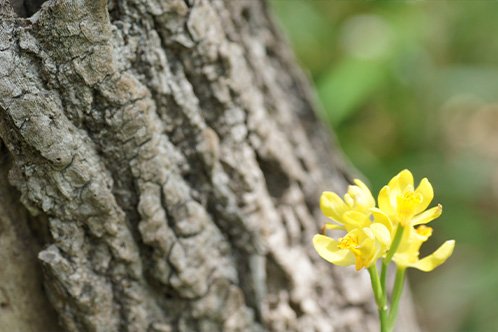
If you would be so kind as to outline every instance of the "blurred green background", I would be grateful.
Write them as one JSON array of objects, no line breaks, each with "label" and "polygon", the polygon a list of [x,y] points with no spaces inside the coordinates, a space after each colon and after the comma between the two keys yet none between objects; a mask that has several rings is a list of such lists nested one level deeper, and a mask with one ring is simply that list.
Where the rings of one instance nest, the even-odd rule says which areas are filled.
[{"label": "blurred green background", "polygon": [[403,168],[411,169],[417,180],[427,176],[435,188],[436,201],[444,205],[443,216],[431,224],[435,232],[423,249],[425,253],[431,252],[445,240],[452,238],[458,242],[455,252],[448,262],[429,274],[411,269],[409,273],[420,321],[425,331],[451,332],[458,331],[498,331],[498,155],[498,1],[385,1],[271,0],[271,4],[303,67],[307,69],[315,84],[323,109],[322,117],[334,130],[342,147],[354,165],[368,178],[376,192],[394,175]]}]

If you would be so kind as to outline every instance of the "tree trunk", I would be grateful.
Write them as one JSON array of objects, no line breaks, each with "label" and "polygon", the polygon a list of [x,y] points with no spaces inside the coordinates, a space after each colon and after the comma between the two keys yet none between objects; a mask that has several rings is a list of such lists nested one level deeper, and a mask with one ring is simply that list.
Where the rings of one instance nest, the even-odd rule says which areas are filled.
[{"label": "tree trunk", "polygon": [[321,190],[344,190],[350,173],[316,117],[309,86],[271,20],[265,2],[252,0],[93,0],[9,1],[0,4],[0,137],[3,142],[0,169],[0,326],[9,331],[375,331],[377,322],[367,274],[333,267],[316,256],[309,242],[323,221],[317,204]]}]

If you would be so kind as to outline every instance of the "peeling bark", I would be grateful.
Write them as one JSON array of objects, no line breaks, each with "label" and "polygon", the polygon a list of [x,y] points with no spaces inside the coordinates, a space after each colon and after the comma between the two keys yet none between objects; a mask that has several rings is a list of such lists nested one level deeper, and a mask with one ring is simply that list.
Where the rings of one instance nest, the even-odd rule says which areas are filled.
[{"label": "peeling bark", "polygon": [[[321,222],[317,199],[322,189],[343,190],[348,181],[349,171],[316,117],[308,83],[270,19],[264,2],[249,0],[159,0],[153,1],[49,0],[30,18],[27,2],[0,3],[0,137],[5,147],[0,165],[2,226],[0,233],[3,262],[18,264],[19,271],[0,270],[0,281],[11,288],[0,287],[0,296],[22,299],[30,293],[34,301],[18,300],[10,309],[34,320],[7,317],[0,297],[0,320],[10,321],[13,330],[74,331],[376,331],[376,319],[367,276],[347,269],[336,270],[321,261],[309,245]],[[37,286],[43,273],[44,292]]]}]

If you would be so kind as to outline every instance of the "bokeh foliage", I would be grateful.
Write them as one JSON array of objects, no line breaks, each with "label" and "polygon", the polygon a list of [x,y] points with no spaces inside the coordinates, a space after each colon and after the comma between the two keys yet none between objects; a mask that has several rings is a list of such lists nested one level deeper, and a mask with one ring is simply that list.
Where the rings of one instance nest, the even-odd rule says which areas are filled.
[{"label": "bokeh foliage", "polygon": [[431,274],[409,271],[421,321],[427,331],[498,331],[497,301],[498,297],[498,36],[498,1],[421,1],[271,0],[271,4],[301,63],[309,72],[315,84],[323,109],[322,117],[335,131],[342,147],[352,162],[369,180],[376,191],[399,170],[410,167],[418,180],[427,175],[437,191],[435,201],[444,204],[444,215],[430,226],[435,227],[431,251],[448,238],[458,240],[454,257]]}]

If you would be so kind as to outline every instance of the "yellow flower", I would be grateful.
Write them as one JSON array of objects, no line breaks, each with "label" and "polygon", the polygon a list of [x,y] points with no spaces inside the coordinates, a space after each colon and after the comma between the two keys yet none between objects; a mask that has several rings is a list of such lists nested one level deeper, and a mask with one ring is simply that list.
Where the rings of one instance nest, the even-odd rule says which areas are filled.
[{"label": "yellow flower", "polygon": [[430,183],[425,177],[415,189],[412,173],[408,170],[403,170],[389,181],[388,185],[384,186],[378,194],[378,207],[368,187],[359,180],[354,180],[355,185],[350,185],[343,199],[333,192],[324,192],[320,199],[320,206],[323,214],[338,224],[327,223],[324,228],[334,230],[342,230],[348,232],[341,238],[337,239],[321,234],[315,235],[313,239],[314,248],[322,258],[336,265],[345,266],[354,264],[357,270],[370,267],[380,258],[384,258],[388,264],[391,259],[401,268],[413,267],[425,271],[430,271],[446,261],[453,251],[455,244],[454,240],[447,241],[432,254],[419,260],[419,252],[421,245],[432,235],[432,228],[424,225],[439,217],[443,211],[441,205],[426,210],[433,198],[434,194]]},{"label": "yellow flower", "polygon": [[355,265],[357,271],[364,267],[368,268],[377,261],[376,260],[384,255],[388,249],[391,243],[391,238],[388,229],[383,225],[379,223],[372,223],[367,227],[355,228],[349,232],[343,237],[336,240],[330,237],[324,235],[318,234],[313,237],[313,244],[315,249],[322,258],[336,265],[342,266]]},{"label": "yellow flower", "polygon": [[410,227],[406,227],[398,249],[394,255],[393,260],[398,266],[403,268],[412,267],[427,272],[431,271],[438,266],[444,263],[448,257],[452,254],[455,244],[454,240],[447,241],[442,245],[433,253],[419,260],[419,251],[421,246],[432,234],[432,228],[422,225],[417,228]]},{"label": "yellow flower", "polygon": [[432,186],[429,181],[424,177],[416,189],[414,186],[413,176],[410,171],[405,169],[391,179],[387,186],[383,187],[380,192],[378,198],[379,209],[373,209],[374,217],[383,219],[382,214],[384,214],[391,222],[395,226],[400,223],[403,226],[425,224],[440,216],[442,211],[442,206],[439,205],[424,212],[432,200],[434,195]]},{"label": "yellow flower", "polygon": [[327,225],[326,227],[330,229],[343,229],[350,231],[359,227],[367,227],[371,222],[370,218],[371,214],[371,209],[375,207],[375,200],[367,186],[362,181],[355,179],[354,181],[355,185],[350,185],[347,192],[342,200],[335,192],[323,192],[320,199],[320,208],[325,216],[344,226],[334,225]]}]

